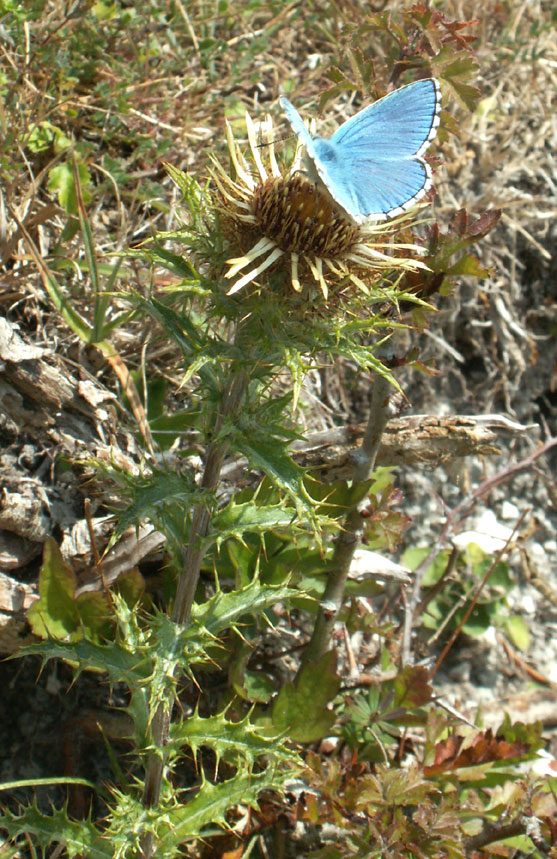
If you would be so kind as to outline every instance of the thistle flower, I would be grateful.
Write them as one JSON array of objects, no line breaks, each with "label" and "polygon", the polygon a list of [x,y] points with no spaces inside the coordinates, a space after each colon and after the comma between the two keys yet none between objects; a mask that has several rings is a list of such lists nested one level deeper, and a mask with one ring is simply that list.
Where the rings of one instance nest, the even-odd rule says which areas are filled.
[{"label": "thistle flower", "polygon": [[240,275],[227,292],[231,295],[259,277],[281,259],[289,261],[289,278],[294,291],[300,292],[307,276],[317,284],[326,300],[331,287],[349,282],[368,295],[369,286],[381,272],[426,269],[424,262],[408,257],[409,252],[420,253],[424,250],[414,244],[393,243],[392,236],[395,230],[412,218],[413,214],[405,213],[389,221],[366,225],[353,225],[345,216],[314,184],[297,171],[299,166],[299,148],[291,169],[285,173],[281,172],[275,156],[273,127],[270,117],[256,125],[247,113],[246,120],[250,166],[228,123],[226,127],[227,147],[236,176],[231,176],[214,157],[212,175],[218,191],[217,207],[222,219],[223,230],[229,241],[244,252],[240,256],[227,260],[229,268],[224,277],[231,280]]}]

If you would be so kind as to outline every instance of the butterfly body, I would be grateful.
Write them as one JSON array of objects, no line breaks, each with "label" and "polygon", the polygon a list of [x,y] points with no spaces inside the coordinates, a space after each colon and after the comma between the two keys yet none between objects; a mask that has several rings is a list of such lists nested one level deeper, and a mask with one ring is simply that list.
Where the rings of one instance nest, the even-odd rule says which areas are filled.
[{"label": "butterfly body", "polygon": [[299,114],[286,98],[282,97],[280,102],[292,128],[305,148],[305,173],[322,187],[353,223],[360,224],[370,219],[383,220],[406,211],[426,194],[432,183],[431,169],[422,156],[436,135],[438,129],[441,100],[439,83],[433,79],[425,79],[402,87],[365,108],[341,125],[330,139],[311,136]]}]

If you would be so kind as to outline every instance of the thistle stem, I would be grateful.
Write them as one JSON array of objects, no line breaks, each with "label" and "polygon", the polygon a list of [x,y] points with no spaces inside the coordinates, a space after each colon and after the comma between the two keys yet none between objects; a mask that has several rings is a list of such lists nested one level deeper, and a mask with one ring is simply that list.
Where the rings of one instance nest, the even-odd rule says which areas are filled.
[{"label": "thistle stem", "polygon": [[[329,649],[335,623],[343,603],[346,584],[354,553],[361,543],[364,523],[362,516],[360,502],[348,512],[342,529],[337,540],[328,575],[327,584],[321,600],[316,621],[310,641],[304,653],[298,675],[305,665],[319,661]],[[362,444],[358,451],[357,461],[354,469],[353,482],[361,482],[367,480],[373,471],[382,434],[390,417],[389,396],[392,391],[392,384],[382,376],[376,375],[373,387],[369,417]]]},{"label": "thistle stem", "polygon": [[[183,570],[179,578],[172,616],[174,622],[183,626],[188,624],[204,556],[208,549],[207,537],[212,517],[212,510],[206,503],[200,503],[194,508],[189,542],[183,551]],[[209,445],[205,466],[200,488],[211,492],[216,488],[228,447],[227,442],[217,439],[226,419],[237,413],[244,398],[249,376],[243,371],[231,377],[229,386],[223,398],[222,405],[216,421],[214,433],[216,440]],[[153,744],[157,750],[148,756],[142,802],[145,807],[154,807],[159,800],[165,761],[162,749],[167,742],[172,712],[172,702],[166,702],[157,708],[151,726]],[[156,849],[152,833],[146,833],[142,840],[142,859],[150,859]]]}]

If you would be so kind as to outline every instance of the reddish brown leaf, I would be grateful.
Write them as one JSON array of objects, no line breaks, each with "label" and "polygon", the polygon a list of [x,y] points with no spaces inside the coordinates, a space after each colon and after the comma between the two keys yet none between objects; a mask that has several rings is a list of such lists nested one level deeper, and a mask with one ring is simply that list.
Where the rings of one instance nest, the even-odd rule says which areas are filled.
[{"label": "reddish brown leaf", "polygon": [[395,703],[397,707],[404,707],[407,709],[412,709],[416,707],[422,706],[431,700],[432,692],[432,688],[429,682],[429,673],[427,669],[422,666],[407,666],[399,672],[395,680]]},{"label": "reddish brown leaf", "polygon": [[436,747],[434,765],[424,767],[424,775],[429,776],[436,775],[446,771],[520,757],[529,751],[530,747],[527,743],[519,741],[510,742],[501,737],[494,737],[491,728],[485,732],[480,732],[466,748],[462,749],[464,742],[462,738],[452,736],[440,742]]}]

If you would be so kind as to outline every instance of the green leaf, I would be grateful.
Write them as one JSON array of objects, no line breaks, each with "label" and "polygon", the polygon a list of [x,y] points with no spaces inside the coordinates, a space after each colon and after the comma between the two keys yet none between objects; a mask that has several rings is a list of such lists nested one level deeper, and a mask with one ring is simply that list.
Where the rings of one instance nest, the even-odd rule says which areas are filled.
[{"label": "green leaf", "polygon": [[371,489],[375,476],[370,479],[358,483],[345,480],[337,480],[333,482],[324,484],[318,483],[312,478],[306,476],[305,482],[308,492],[315,501],[319,502],[317,509],[319,515],[327,514],[331,517],[330,524],[334,524],[336,520],[345,516],[346,512],[354,507],[367,496],[372,493]]},{"label": "green leaf", "polygon": [[[73,215],[78,213],[77,195],[74,178],[73,167],[71,163],[64,162],[55,166],[49,171],[48,190],[53,193],[57,194],[59,204],[68,214]],[[92,197],[91,193],[89,189],[91,185],[91,177],[87,166],[82,162],[78,162],[77,167],[79,174],[81,188],[81,192],[86,205],[91,201]]]},{"label": "green leaf", "polygon": [[151,474],[144,478],[139,477],[132,480],[128,474],[114,469],[109,472],[128,497],[131,495],[131,502],[120,515],[115,536],[122,534],[128,527],[139,524],[148,518],[156,527],[182,544],[187,537],[188,512],[194,505],[204,499],[208,502],[207,493],[197,487],[193,475],[188,472],[180,473],[169,468],[153,468]]},{"label": "green leaf", "polygon": [[231,809],[238,805],[257,807],[257,800],[260,793],[265,790],[274,791],[280,790],[283,783],[292,777],[292,771],[280,771],[273,767],[269,767],[259,774],[248,772],[238,773],[231,779],[215,785],[204,782],[195,797],[188,802],[170,810],[160,816],[161,825],[166,831],[160,838],[157,845],[158,855],[167,859],[184,854],[180,842],[200,836],[207,825],[216,824],[226,828],[228,815]]},{"label": "green leaf", "polygon": [[137,654],[126,650],[121,643],[97,644],[84,639],[68,643],[53,641],[40,642],[28,645],[19,651],[19,655],[32,654],[42,656],[44,663],[50,659],[60,659],[78,666],[78,671],[91,670],[108,674],[109,678],[112,682],[124,682],[132,689],[137,683],[146,682],[149,678],[149,664],[139,659]]},{"label": "green leaf", "polygon": [[190,261],[182,255],[173,252],[159,244],[155,244],[153,248],[143,249],[142,253],[150,260],[154,263],[158,263],[167,270],[179,277],[189,279],[195,275],[195,271]]},{"label": "green leaf", "polygon": [[460,58],[444,69],[443,76],[446,81],[450,84],[458,98],[462,101],[471,112],[475,110],[480,99],[480,91],[477,86],[464,83],[464,79],[468,78],[472,76],[476,77],[478,72],[478,63],[472,58]]},{"label": "green leaf", "polygon": [[72,639],[80,638],[86,633],[93,638],[109,630],[107,624],[110,618],[110,610],[107,598],[103,593],[97,592],[84,593],[75,599],[77,583],[75,574],[70,565],[65,562],[57,545],[53,538],[48,538],[44,544],[43,563],[39,572],[39,599],[31,605],[27,613],[28,620],[35,635],[45,638]]},{"label": "green leaf", "polygon": [[53,538],[49,537],[44,544],[43,561],[39,574],[39,599],[29,608],[27,616],[34,633],[39,636],[63,639],[75,632],[79,622],[77,608],[74,598],[77,582],[73,569],[65,562],[57,545]]},{"label": "green leaf", "polygon": [[451,277],[466,275],[481,278],[489,277],[490,272],[489,268],[482,266],[477,258],[471,254],[465,254],[455,263],[448,268],[447,275]]},{"label": "green leaf", "polygon": [[360,801],[371,804],[377,808],[389,806],[411,806],[416,805],[425,799],[429,793],[439,793],[437,786],[430,781],[424,779],[420,768],[414,763],[407,768],[397,769],[389,765],[378,765],[374,775],[363,777],[360,782],[361,789],[359,797]]},{"label": "green leaf", "polygon": [[521,742],[530,747],[530,752],[536,751],[544,746],[543,733],[543,725],[541,721],[527,723],[519,722],[512,722],[508,713],[505,713],[503,721],[499,728],[495,732],[497,737],[503,737],[507,742],[512,743]]},{"label": "green leaf", "polygon": [[75,821],[68,818],[66,809],[53,809],[47,814],[42,814],[35,805],[24,808],[20,814],[13,814],[7,809],[0,816],[0,827],[12,840],[24,836],[28,837],[45,852],[53,842],[64,844],[69,857],[86,856],[90,859],[113,859],[114,855],[113,848],[109,840],[100,834],[90,819]]},{"label": "green leaf", "polygon": [[268,703],[277,690],[276,684],[270,676],[261,671],[247,671],[244,672],[242,692],[245,700],[256,703]]},{"label": "green leaf", "polygon": [[261,616],[262,612],[271,607],[278,602],[288,602],[293,598],[299,596],[299,591],[282,586],[275,587],[262,584],[256,579],[246,587],[226,594],[219,592],[207,602],[200,605],[195,604],[192,608],[192,617],[212,636],[217,636],[221,631],[232,628],[245,615]]},{"label": "green leaf", "polygon": [[[50,641],[30,644],[20,651],[21,655],[34,654],[42,656],[43,662],[55,658],[76,664],[79,671],[88,669],[107,673],[111,682],[126,682],[132,689],[150,678],[152,670],[149,660],[145,658],[146,635],[140,624],[135,607],[130,608],[118,593],[113,593],[112,600],[116,623],[116,630],[110,641],[102,644],[82,638],[70,642]],[[155,613],[152,623],[156,627],[158,617]],[[163,648],[168,644],[165,640],[158,645]]]},{"label": "green leaf", "polygon": [[306,514],[311,521],[315,519],[314,505],[308,494],[304,480],[305,472],[294,463],[288,452],[287,444],[278,439],[266,440],[260,437],[258,433],[254,432],[249,434],[239,434],[234,438],[238,450],[244,454],[256,470],[262,470],[273,483],[289,495],[300,515]]},{"label": "green leaf", "polygon": [[135,611],[145,591],[145,581],[138,568],[132,568],[119,576],[115,585],[114,590],[121,595],[124,601],[130,609]]},{"label": "green leaf", "polygon": [[25,239],[29,251],[38,269],[45,288],[53,304],[70,327],[85,343],[91,342],[92,328],[85,318],[80,315],[66,297],[58,282],[44,261],[43,257],[25,226],[13,212],[12,214]]},{"label": "green leaf", "polygon": [[200,412],[193,409],[190,411],[181,411],[170,414],[163,414],[153,419],[149,418],[149,423],[153,438],[156,443],[162,450],[166,450],[172,446],[187,430],[190,430],[198,424],[200,416]]},{"label": "green leaf", "polygon": [[[209,216],[213,214],[207,207],[207,195],[203,188],[195,177],[190,173],[180,170],[170,163],[166,162],[164,166],[172,179],[182,192],[182,198],[190,213],[193,229],[199,232],[206,229],[206,223]],[[243,109],[240,107],[240,114],[243,114]]]},{"label": "green leaf", "polygon": [[233,498],[228,505],[214,516],[212,522],[212,529],[217,541],[217,545],[221,545],[225,540],[233,537],[241,540],[244,534],[251,532],[264,534],[273,529],[294,529],[296,525],[294,511],[285,505],[262,506],[253,501],[242,504],[236,504]]},{"label": "green leaf", "polygon": [[30,151],[34,153],[39,153],[47,151],[52,148],[57,153],[67,150],[71,147],[72,142],[59,127],[46,120],[30,126],[30,132],[27,138],[26,144]]},{"label": "green leaf", "polygon": [[272,710],[272,723],[274,728],[297,742],[313,742],[328,734],[336,720],[335,713],[326,706],[337,694],[340,682],[336,672],[336,654],[330,650],[319,662],[306,665],[295,682],[282,687],[274,702]]},{"label": "green leaf", "polygon": [[[482,636],[493,623],[495,612],[489,604],[482,604],[478,603],[473,610],[463,627],[463,631],[470,636]],[[462,618],[466,609],[464,608],[455,613],[455,624],[458,625]]]},{"label": "green leaf", "polygon": [[512,643],[520,650],[524,652],[530,647],[530,635],[528,627],[524,619],[518,615],[512,615],[503,619],[503,626]]},{"label": "green leaf", "polygon": [[214,344],[208,339],[201,336],[201,324],[195,324],[195,319],[189,319],[187,315],[178,313],[160,301],[152,298],[146,299],[137,293],[132,296],[133,302],[144,310],[153,318],[157,320],[168,335],[181,350],[186,359],[188,367],[184,382],[197,373],[201,376],[203,383],[216,395],[220,395],[221,390],[217,376],[211,362],[219,365],[219,359],[214,357]]},{"label": "green leaf", "polygon": [[96,17],[101,21],[106,21],[114,19],[117,14],[117,8],[116,3],[112,2],[109,0],[96,0],[92,8],[92,10]]},{"label": "green leaf", "polygon": [[222,759],[234,766],[247,765],[251,771],[263,756],[271,756],[276,761],[297,761],[298,757],[288,745],[286,740],[271,735],[267,728],[251,723],[248,716],[240,721],[232,721],[227,719],[224,713],[204,718],[196,713],[190,717],[172,725],[170,729],[169,740],[164,749],[174,755],[179,755],[186,745],[195,757],[202,747],[213,749],[218,762]]},{"label": "green leaf", "polygon": [[[436,557],[432,564],[428,566],[424,574],[423,583],[423,587],[429,587],[435,584],[441,577],[446,570],[450,555],[448,551],[445,550]],[[408,569],[414,571],[425,559],[431,550],[427,547],[417,547],[406,550],[402,555],[401,564]]]}]

